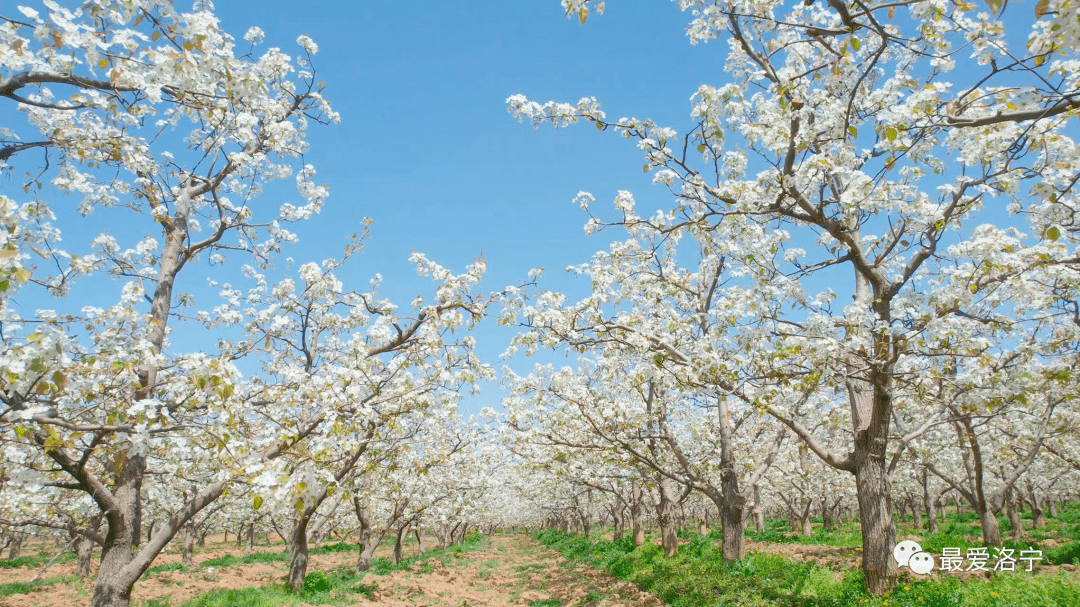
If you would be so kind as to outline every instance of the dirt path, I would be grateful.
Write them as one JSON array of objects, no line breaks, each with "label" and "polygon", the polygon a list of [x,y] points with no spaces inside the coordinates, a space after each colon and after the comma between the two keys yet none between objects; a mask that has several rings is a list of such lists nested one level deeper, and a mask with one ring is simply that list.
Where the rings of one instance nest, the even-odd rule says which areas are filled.
[{"label": "dirt path", "polygon": [[653,595],[641,591],[631,583],[620,581],[603,572],[567,561],[557,552],[549,550],[528,536],[496,536],[485,542],[483,548],[466,553],[444,565],[436,560],[427,561],[430,572],[422,574],[423,565],[414,565],[410,571],[402,571],[383,576],[367,576],[364,581],[379,586],[373,600],[362,600],[356,604],[363,606],[444,606],[451,607],[516,606],[571,607],[660,607],[664,604]]},{"label": "dirt path", "polygon": [[[383,575],[367,574],[362,583],[378,587],[370,601],[356,594],[356,606],[402,606],[479,607],[483,606],[562,607],[662,607],[662,602],[633,585],[582,565],[572,563],[525,535],[500,536],[485,539],[480,547],[451,557],[431,558],[417,562],[410,569]],[[288,563],[276,562],[182,571],[165,571],[148,576],[136,583],[132,605],[144,605],[149,601],[167,598],[170,605],[178,605],[199,595],[216,590],[260,587],[278,583],[284,578]],[[93,586],[92,579],[62,582],[24,594],[0,596],[0,607],[76,607],[88,603]],[[350,566],[356,559],[350,552],[312,555],[308,571],[329,571],[342,566]],[[210,548],[195,558],[199,562],[229,554],[241,555],[241,551],[222,545]],[[29,580],[36,570],[6,570],[0,577],[4,582]],[[74,574],[74,563],[63,563],[52,567],[46,577]],[[179,562],[179,555],[163,555],[154,565]],[[389,556],[389,547],[380,547],[376,556]],[[259,551],[281,550],[280,546]]]}]

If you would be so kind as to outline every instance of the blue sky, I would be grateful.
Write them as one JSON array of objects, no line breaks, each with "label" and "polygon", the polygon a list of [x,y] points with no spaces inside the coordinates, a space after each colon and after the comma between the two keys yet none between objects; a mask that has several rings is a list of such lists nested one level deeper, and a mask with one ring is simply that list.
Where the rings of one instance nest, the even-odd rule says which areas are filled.
[{"label": "blue sky", "polygon": [[[493,291],[525,281],[531,268],[546,268],[540,288],[564,291],[573,299],[585,295],[589,286],[566,275],[565,267],[582,263],[623,233],[613,231],[587,237],[582,229],[588,217],[572,200],[581,189],[595,194],[594,212],[609,217],[617,190],[634,190],[642,214],[670,206],[670,195],[641,172],[642,156],[632,141],[588,127],[535,130],[506,113],[506,97],[520,93],[539,101],[576,101],[583,96],[596,96],[612,119],[624,116],[649,117],[684,133],[691,124],[689,97],[701,83],[721,81],[725,46],[691,47],[684,30],[689,18],[671,2],[621,0],[584,26],[566,17],[557,0],[447,0],[406,5],[388,0],[313,3],[278,0],[257,3],[218,0],[214,10],[243,53],[247,28],[258,25],[266,34],[258,53],[273,45],[294,56],[297,36],[307,34],[321,47],[314,64],[342,123],[309,129],[310,151],[304,159],[318,169],[317,181],[330,187],[331,195],[319,216],[291,226],[301,241],[283,250],[269,277],[281,277],[291,256],[293,273],[302,263],[339,256],[366,216],[373,220],[364,253],[336,272],[350,289],[365,290],[376,272],[383,276],[381,293],[404,307],[418,294],[431,295],[431,281],[418,276],[408,258],[414,250],[458,273],[482,254],[489,268],[482,290]],[[57,215],[65,250],[83,256],[94,237],[106,231],[127,249],[155,229],[122,207],[98,209],[86,218],[75,212],[76,200],[42,190]],[[78,281],[66,301],[49,297],[42,289],[25,288],[14,302],[25,311],[42,308],[74,313],[86,306],[110,306],[118,300],[120,282],[89,276]],[[219,304],[218,289],[207,287],[207,277],[247,288],[237,269],[249,260],[233,254],[225,268],[209,268],[204,262],[186,268],[177,279],[177,292],[193,295],[196,309],[209,310]],[[170,339],[174,352],[213,350],[222,333],[172,322]],[[497,367],[514,331],[496,326],[493,317],[476,331],[480,358]],[[291,179],[270,184],[254,206],[269,210],[299,200]],[[471,414],[486,406],[499,407],[503,393],[497,384],[484,384],[481,396],[467,396],[463,408]],[[22,153],[7,184],[22,185],[16,177],[42,159]],[[24,119],[6,111],[2,123],[32,139]],[[529,369],[534,361],[513,360],[512,367]],[[176,0],[178,10],[189,10],[191,0]],[[241,364],[245,372],[258,371],[254,361]],[[35,0],[21,3],[44,10]],[[573,361],[556,354],[542,358]]]},{"label": "blue sky", "polygon": [[[307,33],[320,46],[315,65],[342,124],[311,130],[309,161],[317,167],[319,180],[332,190],[322,214],[295,227],[302,242],[282,254],[300,262],[338,255],[364,216],[374,219],[364,255],[347,266],[345,280],[360,289],[375,272],[383,274],[383,292],[402,304],[429,287],[407,261],[412,249],[458,272],[482,252],[490,268],[484,284],[490,291],[524,280],[530,268],[545,267],[543,286],[580,295],[588,288],[565,276],[565,266],[582,263],[619,233],[585,236],[582,229],[587,217],[571,200],[580,189],[594,193],[599,211],[608,210],[618,188],[634,190],[643,211],[668,206],[669,195],[641,172],[641,154],[631,141],[590,128],[533,130],[506,113],[505,98],[519,92],[539,101],[574,101],[586,95],[596,96],[611,116],[647,116],[684,132],[689,123],[689,97],[703,81],[722,79],[723,46],[691,47],[683,31],[689,17],[670,2],[619,1],[585,26],[567,18],[556,0],[424,2],[416,6],[382,0],[313,3],[274,1],[259,4],[218,1],[215,7],[224,27],[239,39],[250,25],[260,26],[267,33],[264,44],[295,53],[295,37]],[[496,364],[512,333],[489,324],[476,334],[483,359]],[[465,410],[498,405],[501,394],[496,385],[484,385],[481,396],[466,398]],[[284,182],[264,195],[267,204],[288,200],[294,190]],[[198,275],[189,272],[186,288],[199,294]],[[214,295],[208,291],[198,297],[203,306],[211,305]],[[533,361],[520,361],[514,367],[530,367]]]},{"label": "blue sky", "polygon": [[[566,275],[566,266],[582,263],[622,233],[611,231],[588,237],[581,231],[587,217],[572,200],[580,189],[596,195],[595,212],[608,217],[617,189],[633,190],[642,216],[670,205],[670,195],[641,172],[641,153],[630,140],[589,127],[535,130],[507,114],[505,98],[519,92],[536,101],[575,101],[583,96],[596,96],[610,117],[649,117],[684,134],[691,125],[689,97],[702,84],[722,85],[726,42],[691,47],[684,31],[690,17],[667,1],[625,0],[610,3],[603,16],[593,16],[585,26],[566,18],[557,0],[448,0],[410,4],[381,0],[309,3],[274,0],[259,3],[218,1],[215,8],[224,28],[239,41],[251,25],[265,30],[263,47],[276,46],[294,55],[299,34],[308,34],[320,47],[315,66],[342,124],[311,129],[308,161],[318,169],[318,180],[332,192],[320,216],[293,226],[301,242],[282,251],[295,265],[339,255],[365,216],[373,219],[364,253],[339,272],[347,286],[361,291],[376,272],[383,276],[382,293],[402,305],[432,290],[408,262],[410,251],[417,251],[458,273],[481,253],[490,266],[483,290],[492,291],[523,281],[531,268],[546,268],[541,287],[566,292],[573,300],[585,294],[589,286]],[[143,225],[126,230],[113,223],[126,212],[113,208],[84,219],[63,219],[64,245],[77,252],[108,226],[129,247],[143,235]],[[27,307],[71,307],[114,303],[118,288],[87,280],[65,305],[20,293]],[[176,288],[194,295],[198,310],[217,306],[217,290],[205,287],[206,266],[186,268]],[[513,332],[487,322],[476,333],[481,358],[496,365]],[[217,336],[173,326],[173,344],[178,350],[212,349]],[[298,198],[290,180],[269,186],[259,204],[272,209]],[[498,406],[503,392],[489,383],[480,397],[466,397],[465,409],[473,413],[485,406]],[[511,366],[524,371],[533,362],[516,359]]]}]

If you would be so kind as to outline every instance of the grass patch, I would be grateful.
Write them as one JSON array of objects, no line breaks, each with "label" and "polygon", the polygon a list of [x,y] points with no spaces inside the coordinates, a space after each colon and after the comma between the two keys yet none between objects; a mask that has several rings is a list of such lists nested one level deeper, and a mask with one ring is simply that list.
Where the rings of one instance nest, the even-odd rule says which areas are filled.
[{"label": "grass patch", "polygon": [[[329,572],[310,571],[306,575],[304,589],[298,593],[281,584],[256,588],[221,590],[201,595],[185,603],[180,607],[281,607],[297,605],[355,605],[355,596],[360,595],[371,600],[378,589],[376,585],[362,583],[367,572],[357,575],[351,566],[343,566]],[[484,537],[474,533],[463,542],[449,548],[430,551],[421,556],[404,559],[396,565],[386,559],[376,559],[372,562],[371,573],[382,575],[395,571],[405,570],[419,561],[421,572],[432,571],[426,562],[432,558],[440,560],[445,564],[452,558],[481,546]],[[289,561],[289,553],[270,553],[257,553],[241,558],[228,556],[202,563],[202,567],[224,567],[248,563]],[[337,550],[331,546],[325,546],[332,551]]]},{"label": "grass patch", "polygon": [[[23,556],[13,559],[0,559],[0,569],[9,568],[20,568],[26,566],[33,567],[43,565],[55,556],[55,552],[45,554],[41,554],[34,556]],[[76,556],[72,550],[59,556],[53,563],[63,563],[75,560]]]},{"label": "grass patch", "polygon": [[147,570],[144,575],[152,575],[165,572],[176,571],[186,571],[188,568],[181,563],[169,563],[152,567]]},{"label": "grass patch", "polygon": [[709,607],[721,605],[823,607],[982,607],[1035,607],[1080,606],[1080,584],[1065,574],[1034,576],[1025,572],[998,575],[989,580],[948,576],[903,583],[885,597],[874,597],[864,591],[862,573],[849,567],[836,569],[787,559],[778,555],[754,553],[739,561],[724,563],[721,553],[708,536],[693,535],[675,558],[665,559],[659,546],[649,543],[635,549],[629,537],[616,542],[586,542],[582,537],[553,531],[542,531],[533,537],[563,554],[567,559],[586,563],[652,592],[667,604],[677,607]]},{"label": "grass patch", "polygon": [[74,575],[60,576],[37,581],[33,583],[25,582],[16,582],[4,584],[0,584],[0,597],[21,594],[26,594],[32,592],[37,589],[47,587],[59,583],[64,583],[76,581],[78,577]]},{"label": "grass patch", "polygon": [[287,552],[256,552],[243,557],[237,557],[230,555],[208,560],[200,563],[199,567],[225,567],[258,563],[270,563],[287,562],[291,560],[291,554]]},{"label": "grass patch", "polygon": [[309,549],[309,554],[312,555],[347,552],[359,552],[359,545],[342,542],[336,543]]}]

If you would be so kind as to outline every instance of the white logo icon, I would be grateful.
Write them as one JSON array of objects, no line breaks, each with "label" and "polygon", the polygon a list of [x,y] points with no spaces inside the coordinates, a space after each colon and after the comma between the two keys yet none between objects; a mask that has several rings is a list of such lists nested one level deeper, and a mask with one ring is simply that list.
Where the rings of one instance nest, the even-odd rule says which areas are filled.
[{"label": "white logo icon", "polygon": [[914,554],[910,555],[908,565],[912,572],[921,575],[927,575],[933,570],[934,564],[934,559],[932,555],[926,552],[917,552]]},{"label": "white logo icon", "polygon": [[897,544],[894,548],[893,555],[899,567],[909,566],[909,560],[913,554],[922,552],[922,547],[917,542],[910,540],[906,540]]}]

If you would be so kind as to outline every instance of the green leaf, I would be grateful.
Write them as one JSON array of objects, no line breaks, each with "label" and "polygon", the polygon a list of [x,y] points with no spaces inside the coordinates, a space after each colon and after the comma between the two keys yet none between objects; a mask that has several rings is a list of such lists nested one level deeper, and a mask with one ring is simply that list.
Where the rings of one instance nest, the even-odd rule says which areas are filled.
[{"label": "green leaf", "polygon": [[1057,241],[1060,236],[1060,230],[1055,226],[1046,230],[1044,234],[1045,238],[1053,242]]},{"label": "green leaf", "polygon": [[885,131],[886,137],[888,141],[893,142],[897,138],[898,132],[896,128],[892,127],[887,127]]},{"label": "green leaf", "polygon": [[703,153],[708,149],[706,144],[702,143],[697,146],[697,150],[699,153]]},{"label": "green leaf", "polygon": [[851,44],[852,48],[856,51],[859,51],[861,47],[861,42],[858,38],[853,36],[851,39]]},{"label": "green leaf", "polygon": [[858,135],[857,127],[856,127],[852,125],[848,127],[848,133],[853,137],[857,137]]},{"label": "green leaf", "polygon": [[1007,0],[984,0],[987,5],[993,13],[997,14],[999,11],[1003,10],[1007,3]]},{"label": "green leaf", "polygon": [[256,510],[260,509],[264,501],[262,497],[256,494],[253,499],[253,508]]},{"label": "green leaf", "polygon": [[1037,18],[1041,18],[1049,12],[1049,0],[1039,0],[1036,5],[1034,11]]}]

